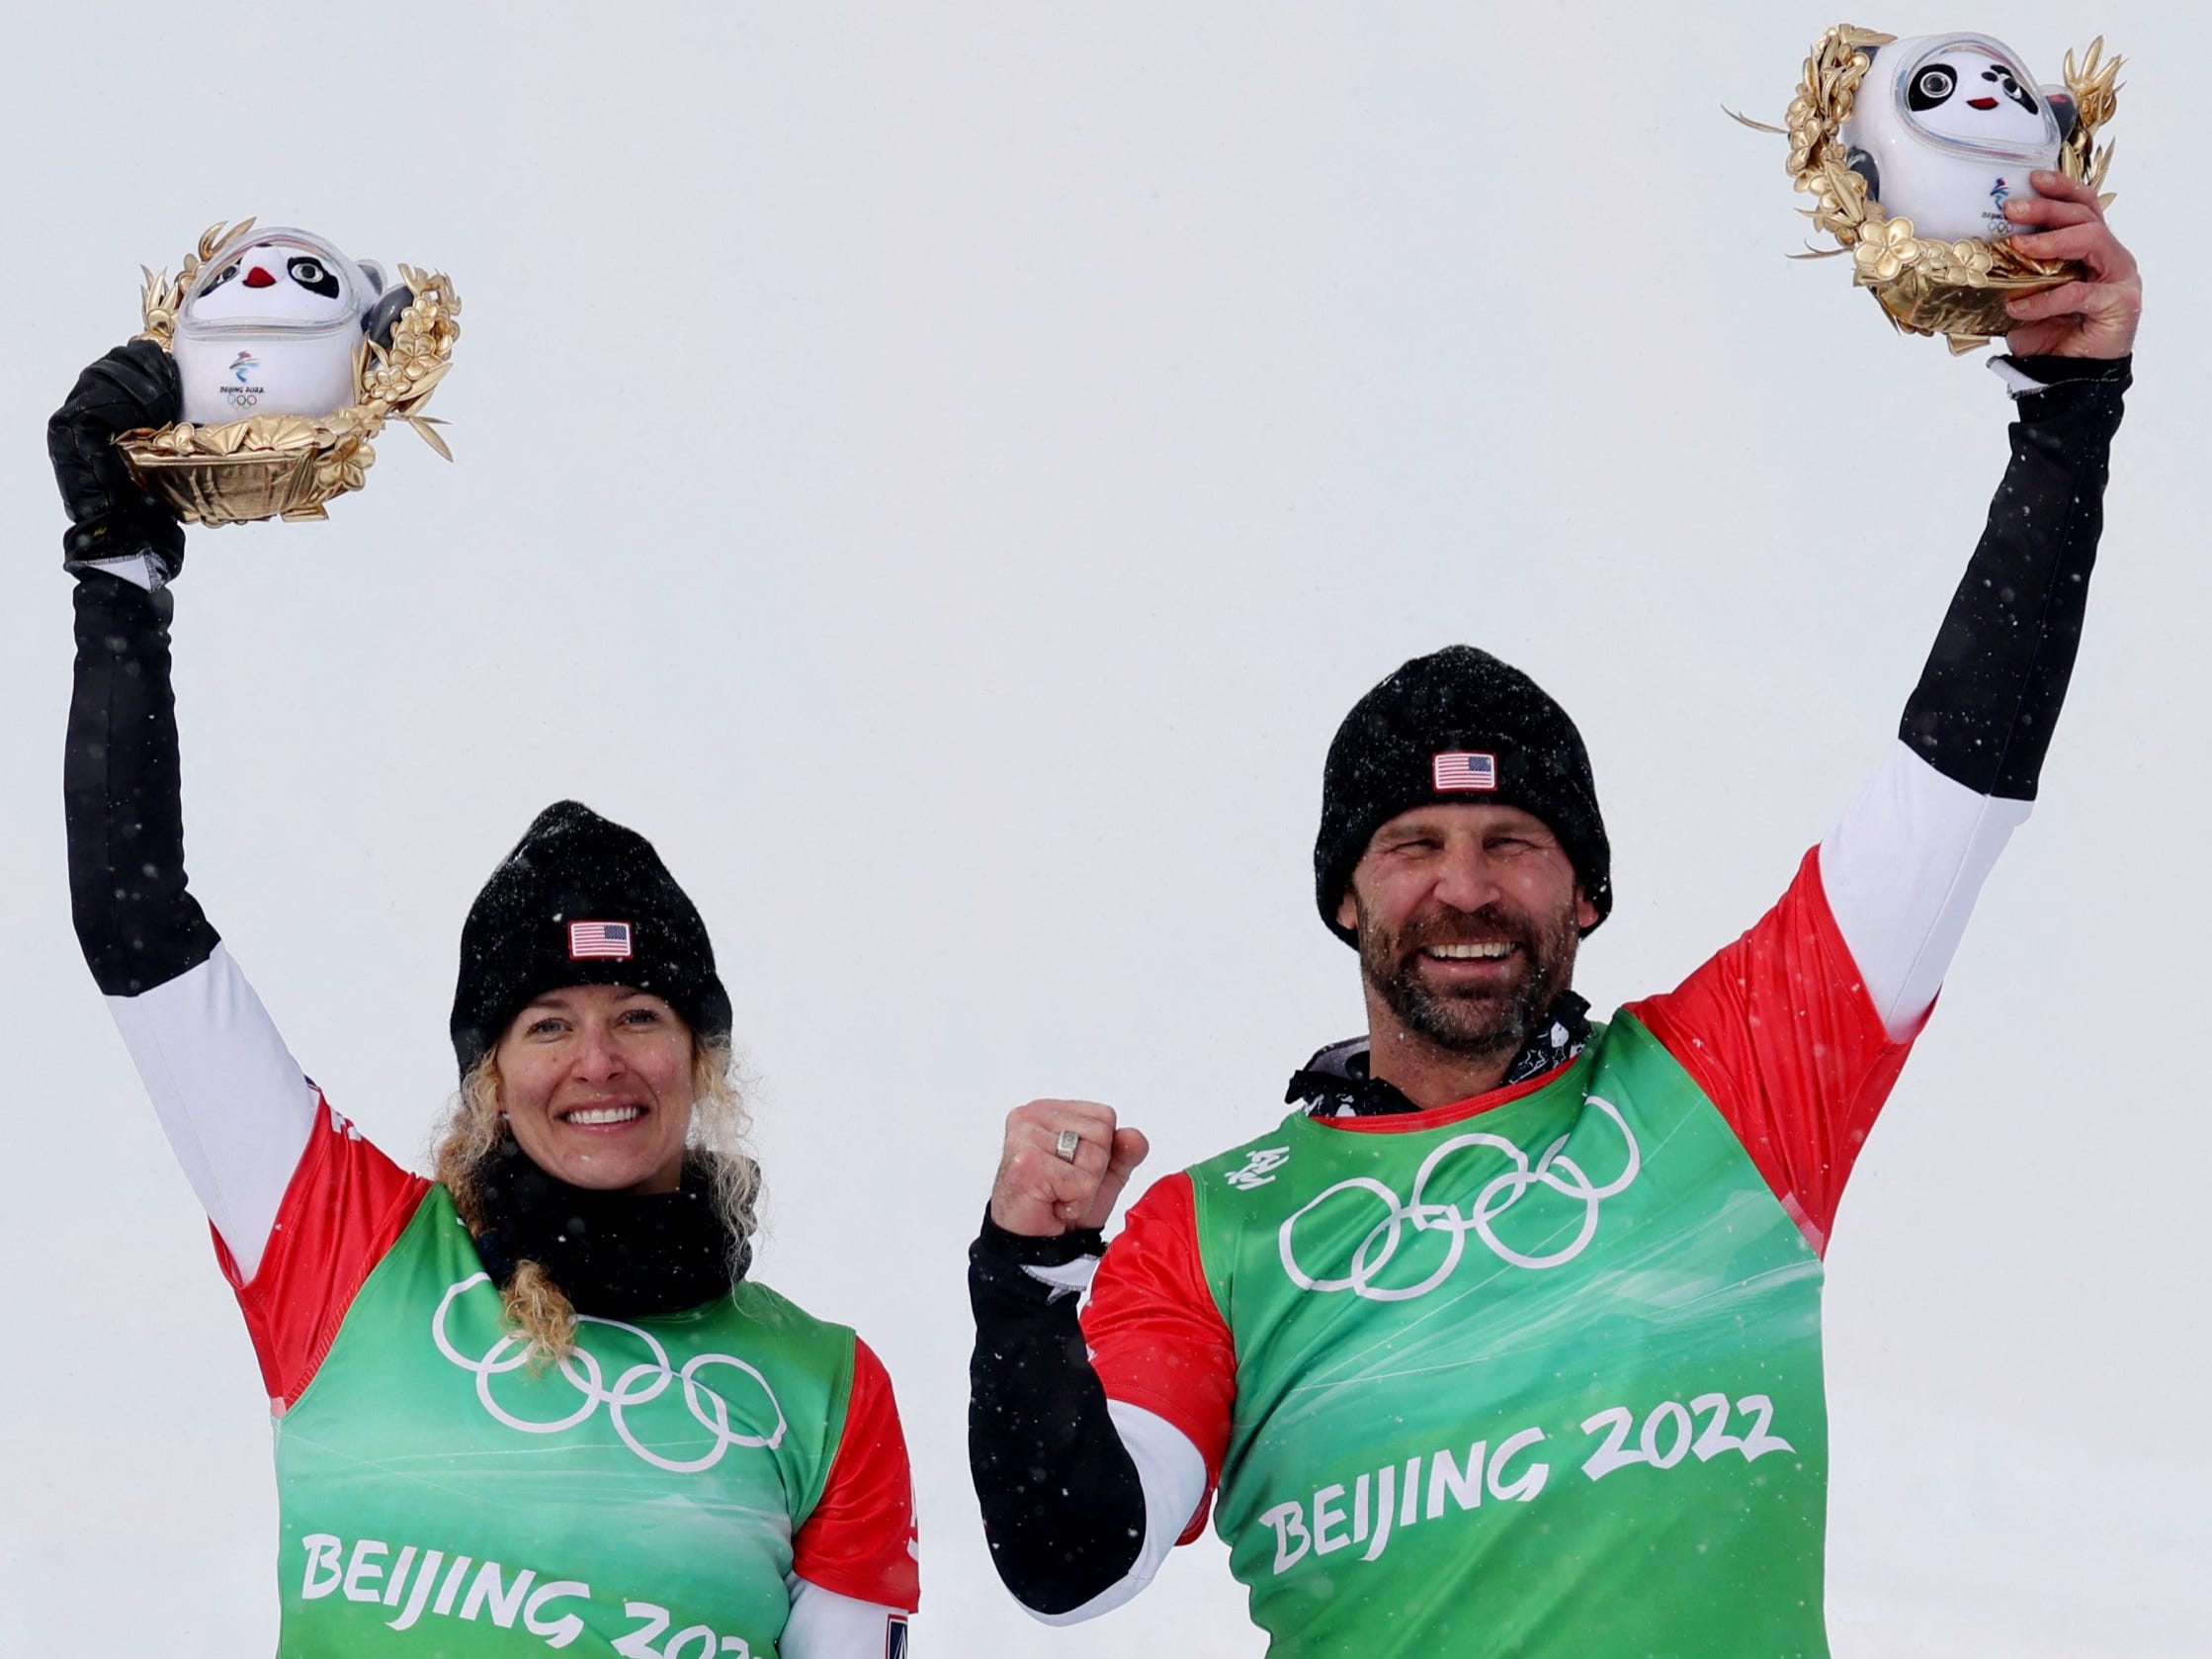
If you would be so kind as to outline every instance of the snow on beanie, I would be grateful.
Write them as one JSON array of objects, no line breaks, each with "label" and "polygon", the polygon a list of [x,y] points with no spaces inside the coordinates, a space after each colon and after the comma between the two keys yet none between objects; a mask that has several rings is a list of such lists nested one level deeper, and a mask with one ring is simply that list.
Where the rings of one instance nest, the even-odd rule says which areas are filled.
[{"label": "snow on beanie", "polygon": [[1320,824],[1315,849],[1316,897],[1323,922],[1348,944],[1357,942],[1335,916],[1347,884],[1376,830],[1402,812],[1430,803],[1493,804],[1521,808],[1543,821],[1559,837],[1601,923],[1613,905],[1609,850],[1585,745],[1566,712],[1528,676],[1482,650],[1454,645],[1406,662],[1358,701],[1339,727],[1325,760]]},{"label": "snow on beanie", "polygon": [[561,801],[544,810],[483,886],[465,920],[450,1030],[463,1077],[494,1046],[515,1014],[542,993],[576,984],[618,984],[660,996],[703,1039],[728,1035],[733,1017],[703,919],[646,838],[573,801]]}]

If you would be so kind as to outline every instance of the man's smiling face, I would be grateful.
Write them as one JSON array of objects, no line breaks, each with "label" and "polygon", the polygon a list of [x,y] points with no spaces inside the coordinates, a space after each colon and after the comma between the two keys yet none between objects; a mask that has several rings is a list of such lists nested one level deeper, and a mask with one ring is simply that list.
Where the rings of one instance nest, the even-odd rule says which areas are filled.
[{"label": "man's smiling face", "polygon": [[1579,935],[1599,918],[1580,889],[1573,863],[1549,826],[1518,807],[1440,803],[1416,808],[1391,819],[1373,834],[1339,905],[1338,921],[1355,931],[1371,1007],[1378,1002],[1405,1036],[1454,1055],[1508,1056],[1519,1049],[1570,983]]}]

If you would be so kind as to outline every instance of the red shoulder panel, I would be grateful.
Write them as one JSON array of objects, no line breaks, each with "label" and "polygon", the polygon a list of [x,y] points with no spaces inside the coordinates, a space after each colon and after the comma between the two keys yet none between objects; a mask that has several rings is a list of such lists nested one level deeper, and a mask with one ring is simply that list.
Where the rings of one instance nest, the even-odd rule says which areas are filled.
[{"label": "red shoulder panel", "polygon": [[274,1410],[281,1412],[299,1399],[331,1345],[356,1293],[413,1217],[431,1182],[398,1168],[324,1101],[283,1200],[253,1280],[240,1282],[232,1254],[211,1227],[218,1262],[235,1290],[257,1353]]},{"label": "red shoulder panel", "polygon": [[1157,1180],[1128,1212],[1123,1228],[1100,1262],[1080,1323],[1107,1397],[1152,1412],[1185,1434],[1206,1460],[1207,1491],[1178,1540],[1187,1543],[1201,1534],[1228,1445],[1235,1391],[1235,1347],[1206,1279],[1198,1244],[1194,1191],[1187,1172]]},{"label": "red shoulder panel", "polygon": [[1823,1253],[1847,1177],[1910,1050],[1911,1040],[1891,1041],[1833,918],[1821,881],[1817,848],[1807,854],[1787,892],[1751,929],[1697,970],[1676,991],[1628,1006],[1691,1075],[1728,1120],[1771,1188]]},{"label": "red shoulder panel", "polygon": [[794,1574],[823,1589],[867,1603],[912,1612],[918,1607],[917,1543],[909,1460],[891,1381],[878,1356],[856,1337],[853,1377],[844,1426],[822,1497],[794,1538]]}]

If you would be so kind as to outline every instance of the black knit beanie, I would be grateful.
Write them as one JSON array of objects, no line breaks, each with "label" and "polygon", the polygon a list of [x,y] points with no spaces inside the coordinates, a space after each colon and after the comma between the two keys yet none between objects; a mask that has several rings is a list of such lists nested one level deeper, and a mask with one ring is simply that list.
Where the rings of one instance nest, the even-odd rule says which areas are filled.
[{"label": "black knit beanie", "polygon": [[702,1039],[727,1036],[733,1019],[703,920],[646,838],[573,801],[561,801],[544,810],[483,886],[465,920],[450,1030],[463,1077],[494,1046],[515,1014],[544,992],[576,984],[617,984],[660,996]]},{"label": "black knit beanie", "polygon": [[1322,919],[1342,940],[1356,944],[1355,934],[1339,925],[1336,913],[1350,876],[1377,829],[1402,812],[1433,802],[1515,806],[1542,820],[1560,839],[1601,923],[1611,908],[1610,855],[1587,752],[1577,731],[1563,709],[1525,674],[1477,648],[1455,645],[1406,662],[1356,703],[1336,733],[1325,762],[1320,824],[1315,849],[1316,897]]}]

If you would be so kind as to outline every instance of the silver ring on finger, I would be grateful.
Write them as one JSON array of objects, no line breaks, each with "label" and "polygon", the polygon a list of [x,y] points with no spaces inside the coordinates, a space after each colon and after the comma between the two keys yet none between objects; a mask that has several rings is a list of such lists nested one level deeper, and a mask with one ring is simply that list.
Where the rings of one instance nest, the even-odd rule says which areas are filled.
[{"label": "silver ring on finger", "polygon": [[1064,1128],[1059,1132],[1054,1149],[1057,1156],[1063,1161],[1073,1164],[1081,1144],[1081,1136],[1077,1130],[1070,1128]]}]

